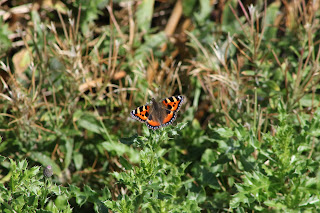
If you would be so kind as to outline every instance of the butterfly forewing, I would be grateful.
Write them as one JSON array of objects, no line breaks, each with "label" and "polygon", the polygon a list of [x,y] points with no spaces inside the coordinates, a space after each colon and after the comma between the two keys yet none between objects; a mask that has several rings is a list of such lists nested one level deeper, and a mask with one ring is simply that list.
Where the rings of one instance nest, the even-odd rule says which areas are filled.
[{"label": "butterfly forewing", "polygon": [[145,122],[148,118],[149,116],[150,106],[146,105],[145,106],[141,106],[137,108],[136,109],[131,111],[131,116],[135,119],[141,122]]}]

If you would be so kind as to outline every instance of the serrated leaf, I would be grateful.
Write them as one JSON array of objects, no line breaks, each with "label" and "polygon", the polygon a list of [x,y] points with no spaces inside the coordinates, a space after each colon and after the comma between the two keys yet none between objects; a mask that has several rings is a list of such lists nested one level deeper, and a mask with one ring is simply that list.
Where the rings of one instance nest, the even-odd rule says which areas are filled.
[{"label": "serrated leaf", "polygon": [[40,169],[40,167],[39,166],[35,166],[33,167],[26,171],[28,172],[25,173],[28,173],[28,177],[30,177],[30,178],[37,175],[39,173]]}]

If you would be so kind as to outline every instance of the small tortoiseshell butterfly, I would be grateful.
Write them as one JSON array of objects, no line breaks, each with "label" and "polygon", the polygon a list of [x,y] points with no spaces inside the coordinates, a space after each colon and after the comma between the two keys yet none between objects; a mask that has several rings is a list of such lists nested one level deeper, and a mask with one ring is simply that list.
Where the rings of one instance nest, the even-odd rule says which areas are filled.
[{"label": "small tortoiseshell butterfly", "polygon": [[184,97],[180,95],[178,96],[174,96],[167,98],[163,99],[159,104],[153,97],[151,105],[147,105],[141,106],[137,108],[130,113],[132,117],[133,118],[141,122],[146,124],[148,128],[155,130],[162,127],[172,124],[173,122],[176,118],[176,112],[178,112],[181,106],[184,101]]}]

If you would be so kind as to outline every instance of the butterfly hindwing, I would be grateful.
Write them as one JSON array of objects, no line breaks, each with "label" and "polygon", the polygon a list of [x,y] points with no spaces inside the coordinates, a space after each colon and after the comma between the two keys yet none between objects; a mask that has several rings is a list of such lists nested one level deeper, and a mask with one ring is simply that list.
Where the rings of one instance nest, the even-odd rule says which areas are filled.
[{"label": "butterfly hindwing", "polygon": [[167,116],[163,119],[162,124],[164,126],[170,125],[176,118],[176,113],[172,111],[166,110],[167,114]]},{"label": "butterfly hindwing", "polygon": [[161,123],[157,122],[155,118],[154,119],[152,113],[148,118],[146,122],[147,127],[154,130],[159,128],[161,127]]}]

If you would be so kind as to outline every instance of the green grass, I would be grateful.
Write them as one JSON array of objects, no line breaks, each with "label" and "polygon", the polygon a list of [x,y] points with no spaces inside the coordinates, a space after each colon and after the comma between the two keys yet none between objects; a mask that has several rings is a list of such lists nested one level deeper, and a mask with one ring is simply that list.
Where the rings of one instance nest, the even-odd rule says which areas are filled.
[{"label": "green grass", "polygon": [[[232,212],[319,212],[319,124],[320,119],[319,100],[320,14],[319,5],[302,1],[284,2],[260,2],[254,5],[248,5],[241,1],[232,0],[211,5],[209,0],[191,0],[182,2],[170,1],[108,2],[110,1],[57,1],[55,5],[33,3],[33,10],[23,1],[1,3],[0,10],[9,12],[0,18],[0,110],[0,211],[5,212]],[[130,111],[154,98],[161,100],[172,95],[183,95],[187,98],[173,125],[154,131],[130,118]],[[48,176],[47,166],[51,166],[53,176]],[[176,16],[169,19],[174,7]],[[19,10],[19,15],[12,15]]]}]

